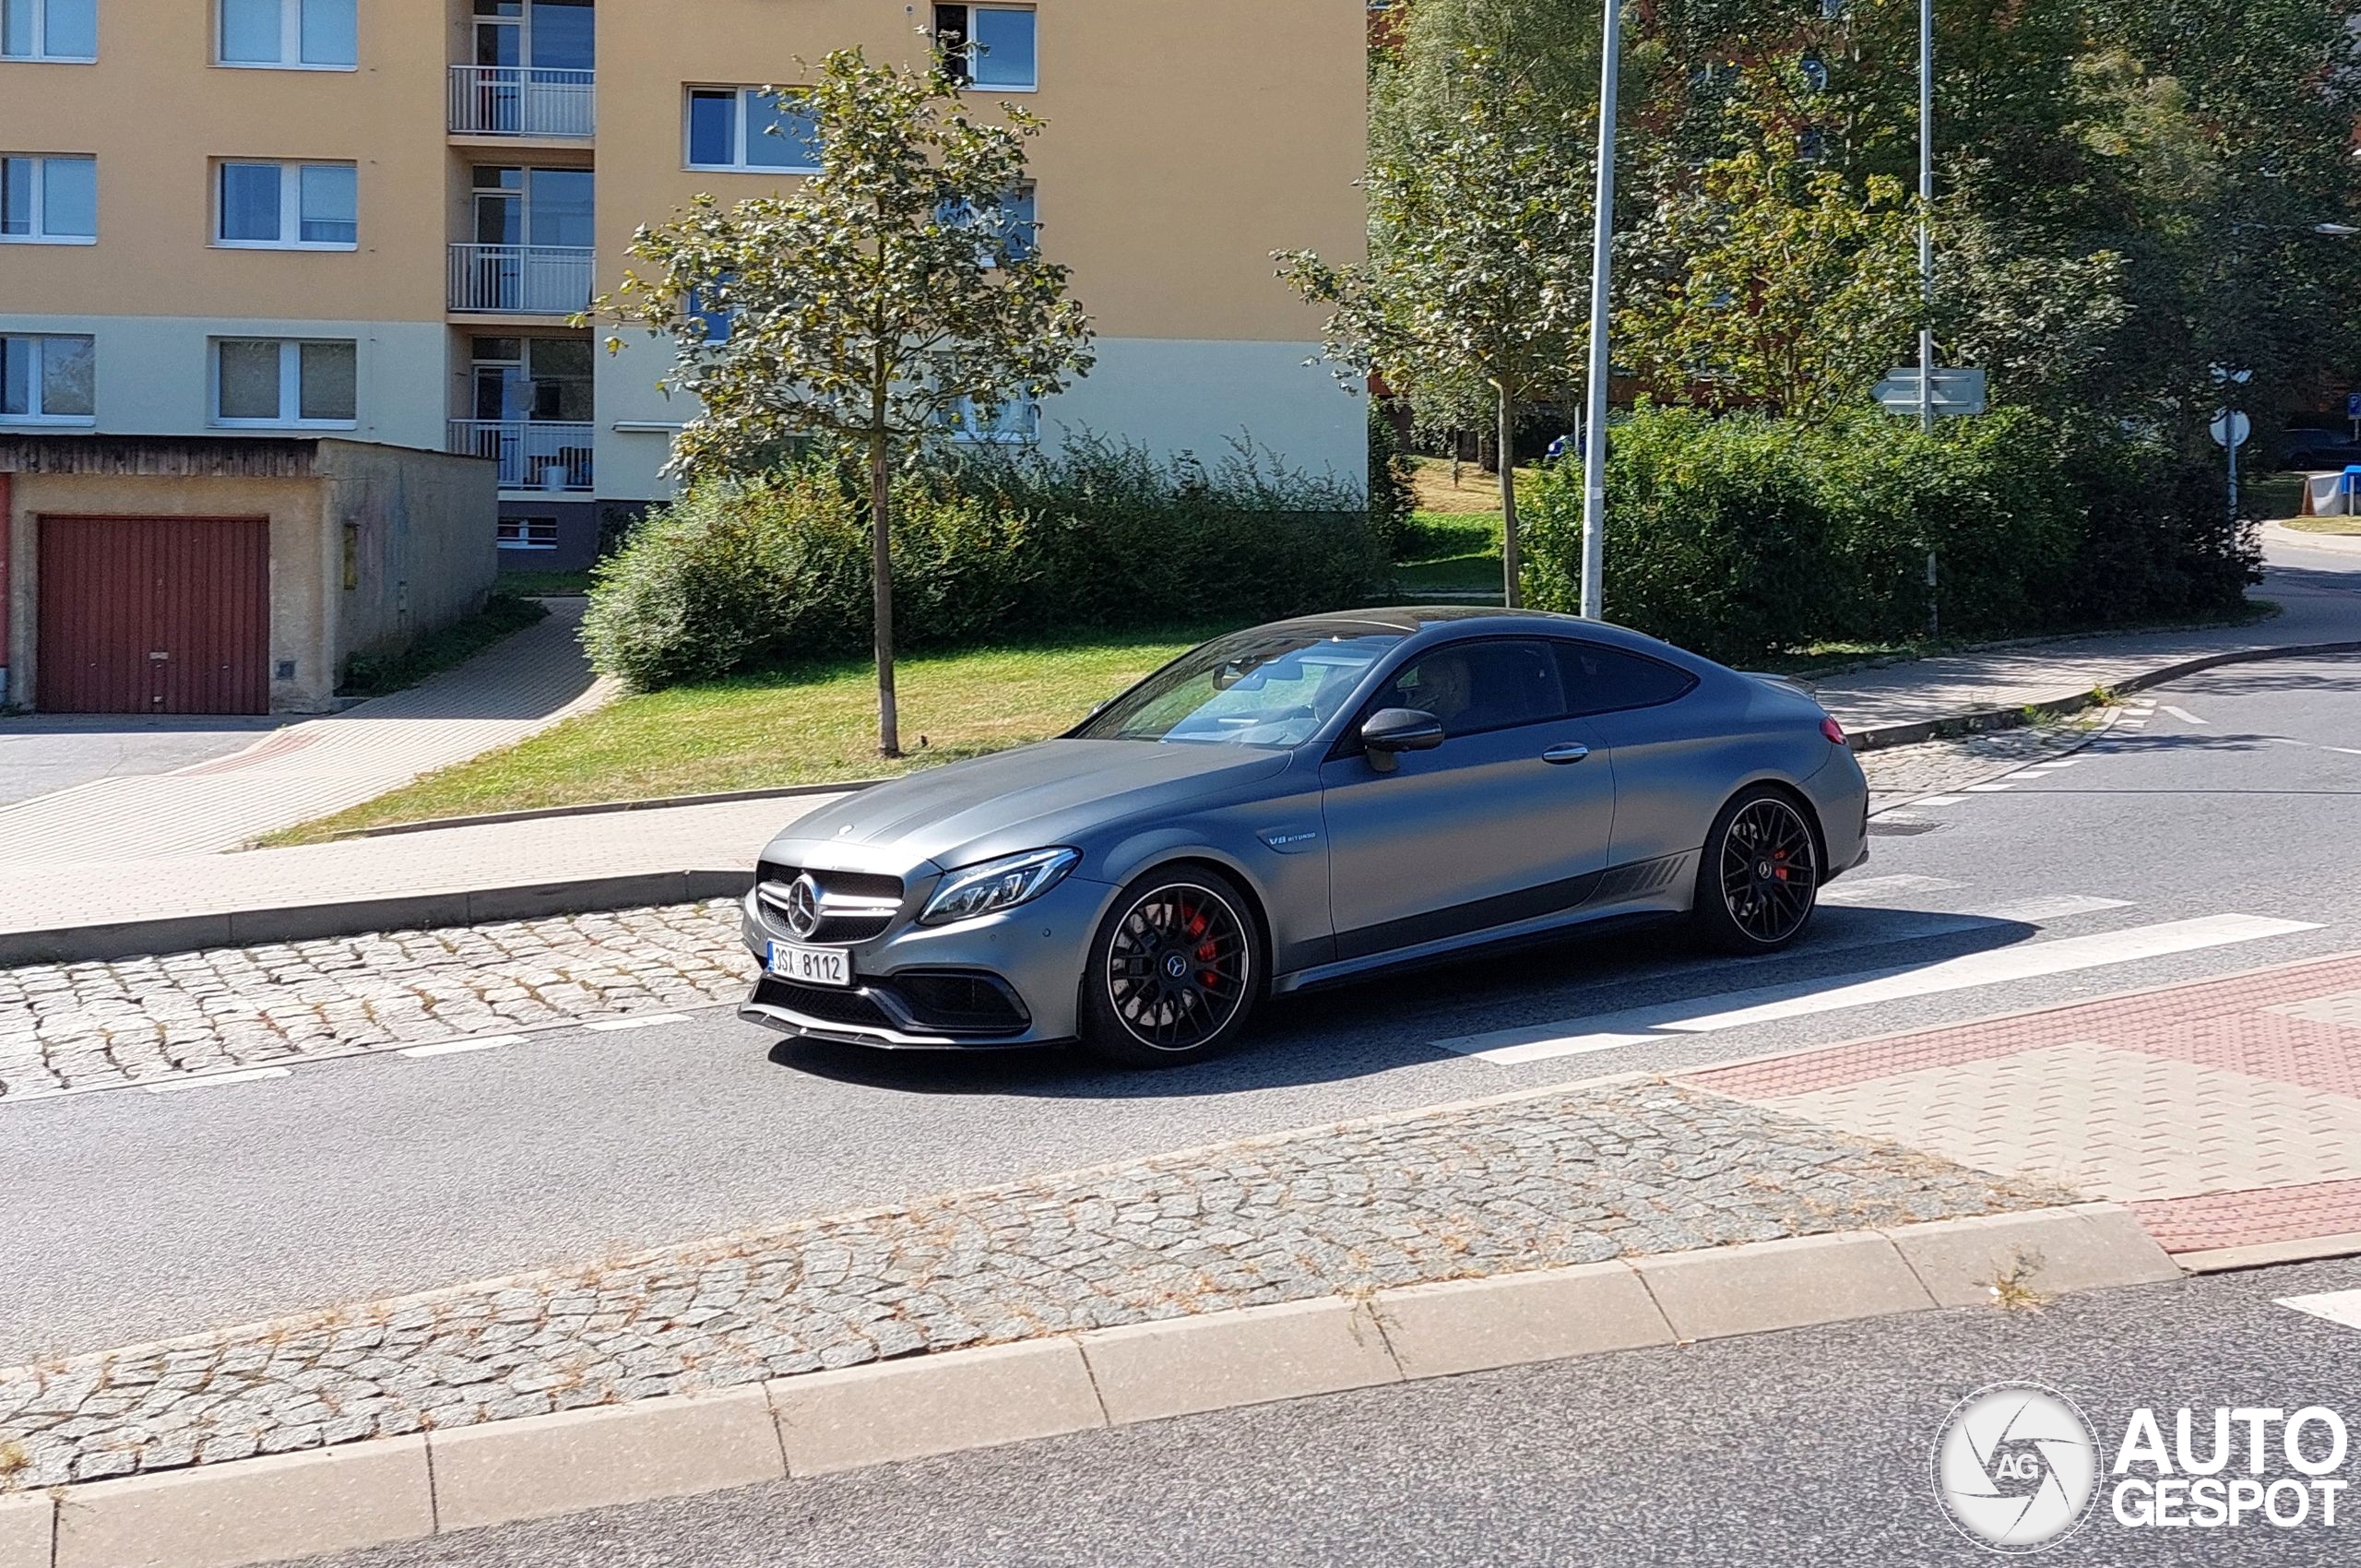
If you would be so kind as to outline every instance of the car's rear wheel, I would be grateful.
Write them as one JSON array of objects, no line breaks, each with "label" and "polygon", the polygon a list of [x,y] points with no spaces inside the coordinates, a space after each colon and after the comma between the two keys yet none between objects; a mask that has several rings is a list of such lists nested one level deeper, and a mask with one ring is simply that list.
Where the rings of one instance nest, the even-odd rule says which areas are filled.
[{"label": "car's rear wheel", "polygon": [[1740,792],[1722,809],[1708,836],[1699,869],[1693,916],[1699,934],[1709,945],[1733,953],[1767,953],[1787,946],[1802,933],[1814,911],[1821,873],[1819,841],[1801,807],[1783,790],[1759,786]]},{"label": "car's rear wheel", "polygon": [[1214,870],[1191,865],[1152,872],[1126,886],[1094,938],[1082,983],[1079,1034],[1084,1047],[1102,1058],[1126,1066],[1162,1067],[1202,1059],[1228,1048],[1243,1029],[1262,984],[1263,937],[1252,904],[1230,880]]}]

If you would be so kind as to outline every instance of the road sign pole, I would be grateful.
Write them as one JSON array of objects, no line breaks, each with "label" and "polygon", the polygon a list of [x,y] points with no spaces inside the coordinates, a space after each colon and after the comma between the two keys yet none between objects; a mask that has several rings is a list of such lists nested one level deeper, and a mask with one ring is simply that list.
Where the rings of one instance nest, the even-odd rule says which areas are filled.
[{"label": "road sign pole", "polygon": [[1602,619],[1606,477],[1609,366],[1609,311],[1614,216],[1615,155],[1621,0],[1605,0],[1603,58],[1598,136],[1588,359],[1588,405],[1584,449],[1584,497],[1580,612],[1584,618]]},{"label": "road sign pole", "polygon": [[2240,444],[2236,427],[2236,416],[2232,415],[2231,438],[2226,445],[2227,459],[2227,484],[2228,519],[2234,529],[2239,520],[2238,486],[2238,451]]},{"label": "road sign pole", "polygon": [[1918,410],[1922,432],[1931,433],[1934,423],[1933,391],[1934,351],[1930,315],[1934,295],[1931,209],[1933,196],[1933,0],[1920,0],[1920,80],[1919,260],[1923,310],[1928,314],[1919,332],[1918,357],[1920,371]]}]

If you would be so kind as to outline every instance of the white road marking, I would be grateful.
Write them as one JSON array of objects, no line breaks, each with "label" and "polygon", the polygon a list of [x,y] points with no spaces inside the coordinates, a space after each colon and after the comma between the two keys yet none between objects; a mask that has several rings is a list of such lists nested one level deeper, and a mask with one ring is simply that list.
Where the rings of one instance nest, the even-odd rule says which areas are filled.
[{"label": "white road marking", "polygon": [[1968,793],[2007,792],[2016,787],[2013,783],[2004,781],[1977,784],[1965,787]]},{"label": "white road marking", "polygon": [[2091,913],[2131,907],[2130,901],[2099,897],[2070,894],[2030,897],[1978,911],[1976,919],[2035,924]]},{"label": "white road marking", "polygon": [[2361,1289],[2345,1291],[2308,1295],[2279,1300],[2276,1304],[2349,1327],[2361,1329]]},{"label": "white road marking", "polygon": [[155,1083],[145,1086],[148,1092],[155,1094],[172,1093],[219,1085],[250,1082],[291,1076],[287,1067],[264,1067],[246,1070],[183,1078],[173,1082]]},{"label": "white road marking", "polygon": [[1845,878],[1821,893],[1819,903],[1841,905],[1864,903],[1892,894],[1949,889],[1961,885],[1945,878],[1916,874],[1890,874],[1859,879]]},{"label": "white road marking", "polygon": [[1580,1033],[1560,1032],[1572,1019],[1437,1040],[1439,1048],[1507,1064],[1594,1052],[1632,1044],[1740,1028],[1972,988],[2007,983],[2319,929],[2317,923],[2225,914],[2045,942],[2034,942],[1932,963],[1757,988],[1714,998],[1720,1010],[1692,1016],[1698,998],[1582,1019],[1590,1028]]},{"label": "white road marking", "polygon": [[682,1014],[664,1013],[602,1020],[583,1025],[586,1030],[599,1032],[625,1030],[666,1025],[685,1023],[690,1020]]},{"label": "white road marking", "polygon": [[2324,746],[2321,748],[2344,754],[2361,755],[2361,749],[2338,746]]},{"label": "white road marking", "polygon": [[524,1036],[511,1034],[454,1040],[400,1050],[397,1054],[409,1058],[427,1058],[468,1052],[524,1043]]},{"label": "white road marking", "polygon": [[2172,705],[2163,705],[2161,711],[2189,724],[2202,726],[2208,725],[2209,721],[2197,716],[2185,708]]},{"label": "white road marking", "polygon": [[1914,806],[1947,806],[1964,803],[1966,797],[1960,795],[1937,795],[1924,798],[1911,802]]}]

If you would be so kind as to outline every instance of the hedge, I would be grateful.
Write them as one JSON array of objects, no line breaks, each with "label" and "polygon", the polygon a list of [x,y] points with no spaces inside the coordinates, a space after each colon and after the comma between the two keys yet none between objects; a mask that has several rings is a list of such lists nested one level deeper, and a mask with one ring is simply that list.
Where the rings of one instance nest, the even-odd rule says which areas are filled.
[{"label": "hedge", "polygon": [[[1944,422],[1934,435],[1870,410],[1821,425],[1643,406],[1610,431],[1606,594],[1608,617],[1712,656],[1738,662],[1832,643],[1910,641],[1928,628],[1928,554],[1937,555],[1941,630],[1946,636],[1982,637],[2226,613],[2236,610],[2253,562],[2192,464],[2178,460],[2160,440],[2115,431],[2073,433],[2023,409]],[[1525,507],[1525,596],[1535,607],[1572,610],[1579,605],[1582,494],[1579,469],[1560,464],[1537,477]]]},{"label": "hedge", "polygon": [[[1365,602],[1385,576],[1358,483],[1286,471],[1243,446],[1210,470],[1188,457],[1161,461],[1138,447],[1082,437],[1055,457],[983,451],[901,474],[892,494],[896,641],[903,647],[943,646],[1086,627],[1110,630],[1202,620],[1257,621]],[[699,486],[650,516],[595,577],[583,636],[596,667],[640,691],[703,680],[789,659],[859,655],[872,645],[870,534],[860,476],[821,459],[765,474]]]}]

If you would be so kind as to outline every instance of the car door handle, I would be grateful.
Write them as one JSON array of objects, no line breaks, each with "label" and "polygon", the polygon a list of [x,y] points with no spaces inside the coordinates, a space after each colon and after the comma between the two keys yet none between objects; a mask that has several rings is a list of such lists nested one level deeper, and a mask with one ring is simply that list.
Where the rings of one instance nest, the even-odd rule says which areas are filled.
[{"label": "car door handle", "polygon": [[1554,765],[1569,765],[1580,762],[1590,754],[1590,748],[1579,742],[1564,742],[1548,747],[1541,755],[1544,762]]}]

